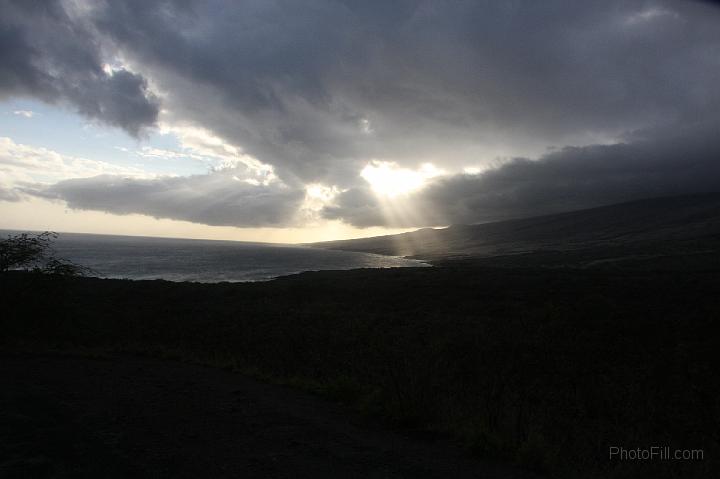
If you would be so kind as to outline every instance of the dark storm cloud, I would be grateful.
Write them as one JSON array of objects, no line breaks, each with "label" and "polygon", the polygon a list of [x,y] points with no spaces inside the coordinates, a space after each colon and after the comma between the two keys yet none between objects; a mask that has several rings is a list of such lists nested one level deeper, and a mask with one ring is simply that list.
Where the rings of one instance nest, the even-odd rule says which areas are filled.
[{"label": "dark storm cloud", "polygon": [[94,25],[169,90],[168,107],[176,116],[196,120],[261,159],[276,166],[281,175],[345,184],[368,158],[377,157],[409,164],[428,160],[449,168],[490,161],[494,155],[534,154],[550,145],[587,144],[616,137],[631,129],[709,117],[720,110],[720,17],[717,9],[701,2],[660,0],[640,1],[457,1],[349,2],[322,0],[288,1],[249,0],[241,3],[219,0],[208,2],[111,2],[93,12]]},{"label": "dark storm cloud", "polygon": [[565,148],[548,154],[535,161],[519,158],[478,175],[456,175],[436,180],[426,188],[411,196],[385,205],[367,187],[351,189],[340,196],[336,205],[325,209],[324,216],[364,227],[378,225],[412,227],[475,223],[567,211],[645,198],[720,191],[720,131],[716,122],[670,130],[664,129],[636,133],[628,143]]},{"label": "dark storm cloud", "polygon": [[168,177],[153,179],[137,179],[108,175],[103,175],[90,178],[66,180],[48,187],[38,187],[33,190],[27,189],[23,191],[45,198],[65,200],[70,208],[96,210],[122,215],[135,213],[218,226],[286,226],[291,224],[304,196],[304,192],[278,185],[264,186],[254,186],[236,178],[233,168],[200,175],[185,177]]},{"label": "dark storm cloud", "polygon": [[31,96],[50,103],[63,102],[72,105],[78,112],[87,117],[125,130],[136,137],[143,127],[150,126],[156,122],[159,108],[157,100],[148,93],[146,80],[142,76],[123,69],[110,73],[104,71],[97,39],[82,23],[71,17],[60,1],[4,0],[0,3],[0,97],[17,96]]},{"label": "dark storm cloud", "polygon": [[[277,175],[290,186],[318,182],[348,189],[325,215],[361,225],[383,224],[430,225],[471,222],[589,206],[636,197],[717,188],[717,120],[720,110],[720,10],[709,2],[673,0],[502,1],[490,0],[426,0],[380,1],[319,0],[99,1],[91,2],[3,2],[0,24],[0,93],[71,102],[81,113],[136,133],[156,120],[159,105],[147,92],[145,77],[161,90],[168,123],[200,125],[275,168]],[[216,175],[187,179],[132,181],[121,187],[107,180],[58,183],[53,193],[78,207],[120,212],[140,212],[213,224],[285,224],[299,195],[242,188],[235,192],[226,177],[222,187],[203,189],[198,198],[184,191],[194,185],[219,179]],[[456,175],[437,180],[400,209],[424,214],[387,216],[357,173],[374,157],[414,168],[424,161],[451,172],[492,162],[497,156],[539,158],[538,162],[517,159],[479,176]],[[102,70],[101,54],[124,59],[128,68],[109,75]],[[222,200],[236,204],[238,213],[221,206]]]}]

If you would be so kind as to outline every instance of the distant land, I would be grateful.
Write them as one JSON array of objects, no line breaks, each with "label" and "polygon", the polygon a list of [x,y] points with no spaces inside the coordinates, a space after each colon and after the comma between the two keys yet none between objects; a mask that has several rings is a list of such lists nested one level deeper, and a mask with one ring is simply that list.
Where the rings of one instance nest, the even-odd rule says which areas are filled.
[{"label": "distant land", "polygon": [[571,267],[602,267],[644,269],[664,268],[701,269],[717,266],[720,249],[720,192],[695,195],[655,198],[556,214],[471,225],[454,225],[441,229],[426,228],[403,234],[348,240],[314,243],[315,247],[410,257],[429,261],[435,264],[461,261],[485,266],[508,267],[528,266]]}]

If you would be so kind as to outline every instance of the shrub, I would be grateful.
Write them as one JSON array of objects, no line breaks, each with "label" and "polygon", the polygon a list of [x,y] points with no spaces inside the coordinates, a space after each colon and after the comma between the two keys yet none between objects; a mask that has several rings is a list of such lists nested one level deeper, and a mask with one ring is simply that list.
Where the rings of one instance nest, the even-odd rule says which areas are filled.
[{"label": "shrub", "polygon": [[5,239],[0,240],[0,272],[6,272],[12,270],[22,270],[48,274],[55,274],[69,276],[85,276],[92,273],[91,269],[74,263],[68,260],[56,257],[51,243],[59,236],[56,232],[47,231],[38,234],[24,233],[10,235]]}]

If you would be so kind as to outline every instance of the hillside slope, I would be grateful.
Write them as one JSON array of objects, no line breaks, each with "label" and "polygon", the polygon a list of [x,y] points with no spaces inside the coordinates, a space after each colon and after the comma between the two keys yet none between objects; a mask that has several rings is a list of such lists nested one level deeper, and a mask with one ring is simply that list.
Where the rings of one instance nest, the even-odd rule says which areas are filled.
[{"label": "hillside slope", "polygon": [[409,233],[361,239],[315,243],[316,247],[415,257],[437,262],[462,259],[487,260],[494,258],[493,263],[512,255],[514,265],[518,256],[531,255],[536,260],[542,256],[544,262],[558,263],[577,260],[584,264],[610,258],[651,258],[688,255],[715,256],[720,249],[720,192],[700,195],[649,199],[558,214],[473,225],[454,225],[444,229],[423,229]]}]

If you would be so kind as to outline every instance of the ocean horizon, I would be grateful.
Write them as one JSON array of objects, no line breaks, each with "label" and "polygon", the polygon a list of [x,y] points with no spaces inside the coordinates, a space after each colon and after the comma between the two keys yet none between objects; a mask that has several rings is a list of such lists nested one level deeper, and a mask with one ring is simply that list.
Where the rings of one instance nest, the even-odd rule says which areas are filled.
[{"label": "ocean horizon", "polygon": [[[430,265],[418,260],[367,253],[330,250],[298,245],[233,241],[91,234],[79,233],[61,233],[53,243],[53,248],[57,256],[92,269],[96,277],[112,279],[187,281],[205,283],[266,281],[279,277],[308,271],[357,269],[366,268],[425,267]],[[22,232],[14,230],[0,230],[1,237]]]}]

